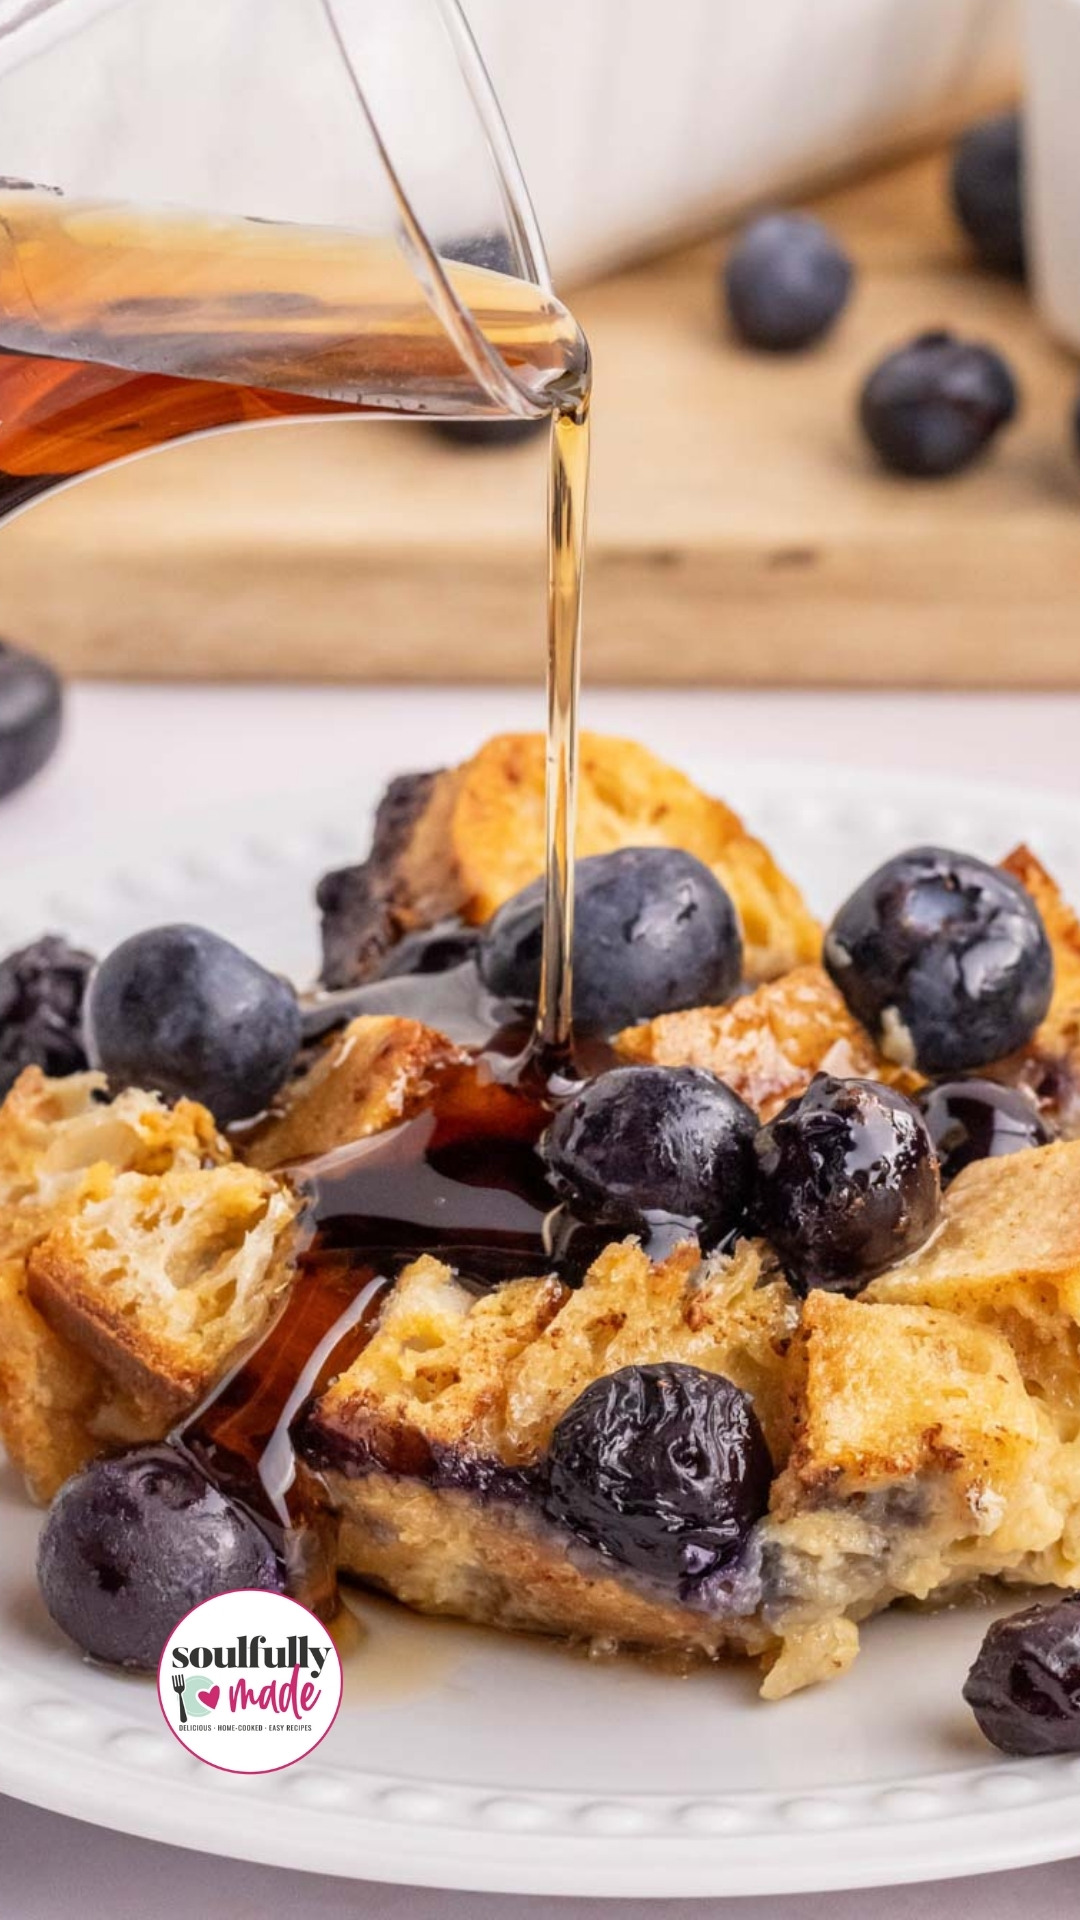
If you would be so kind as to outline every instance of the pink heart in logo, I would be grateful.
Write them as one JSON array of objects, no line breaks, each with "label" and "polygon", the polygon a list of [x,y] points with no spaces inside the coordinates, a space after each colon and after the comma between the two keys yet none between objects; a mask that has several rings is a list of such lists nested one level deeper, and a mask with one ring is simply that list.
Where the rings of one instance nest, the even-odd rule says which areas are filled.
[{"label": "pink heart in logo", "polygon": [[207,1709],[213,1709],[217,1707],[220,1697],[220,1685],[216,1685],[211,1689],[198,1692],[197,1698]]}]

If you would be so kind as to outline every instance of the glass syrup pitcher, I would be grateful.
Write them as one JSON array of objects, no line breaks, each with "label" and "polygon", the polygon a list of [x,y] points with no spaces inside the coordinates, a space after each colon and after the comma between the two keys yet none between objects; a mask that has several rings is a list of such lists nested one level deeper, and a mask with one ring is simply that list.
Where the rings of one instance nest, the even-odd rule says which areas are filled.
[{"label": "glass syrup pitcher", "polygon": [[585,337],[554,294],[534,214],[488,79],[457,0],[214,0],[214,6],[179,7],[174,0],[0,0],[0,518],[97,468],[197,434],[307,415],[552,418],[549,518],[547,908],[537,1038],[546,1068],[556,1072],[569,1061],[577,691],[590,373]]}]

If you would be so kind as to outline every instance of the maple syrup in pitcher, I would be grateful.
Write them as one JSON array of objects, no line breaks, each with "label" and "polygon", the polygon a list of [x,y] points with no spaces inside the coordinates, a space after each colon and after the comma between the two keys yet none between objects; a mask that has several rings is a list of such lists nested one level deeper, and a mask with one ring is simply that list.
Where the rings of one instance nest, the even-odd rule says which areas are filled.
[{"label": "maple syrup in pitcher", "polygon": [[[587,343],[567,310],[537,286],[490,270],[446,261],[447,273],[481,333],[537,411],[550,413],[546,925],[538,1013],[533,1035],[492,1032],[465,1063],[443,1069],[429,1109],[392,1131],[292,1171],[308,1202],[299,1272],[271,1329],[173,1438],[274,1540],[293,1591],[326,1617],[336,1609],[333,1525],[316,1474],[298,1458],[292,1441],[312,1396],[352,1363],[369,1337],[387,1289],[406,1263],[425,1251],[446,1258],[473,1285],[544,1272],[550,1264],[544,1225],[553,1203],[535,1147],[557,1097],[572,1083],[571,964],[577,717],[590,373]],[[492,405],[393,244],[331,230],[78,201],[9,183],[0,188],[0,515],[116,459],[210,430],[286,417],[344,414],[491,415]],[[439,979],[430,977],[430,1004],[413,1012],[439,1027]]]}]

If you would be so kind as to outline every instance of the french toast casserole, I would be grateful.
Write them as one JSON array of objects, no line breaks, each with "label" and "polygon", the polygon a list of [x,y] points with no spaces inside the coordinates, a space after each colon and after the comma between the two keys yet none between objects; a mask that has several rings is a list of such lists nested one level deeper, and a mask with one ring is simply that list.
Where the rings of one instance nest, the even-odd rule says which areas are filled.
[{"label": "french toast casserole", "polygon": [[[0,1437],[54,1530],[98,1463],[172,1445],[187,1469],[213,1478],[291,1566],[288,1532],[315,1526],[334,1570],[425,1612],[693,1661],[749,1656],[770,1699],[841,1673],[857,1655],[861,1622],[897,1601],[939,1602],[984,1583],[1071,1590],[1080,1577],[1080,924],[1033,853],[1019,846],[997,868],[938,849],[911,849],[863,884],[824,935],[794,884],[729,809],[637,745],[593,736],[583,742],[579,850],[581,1072],[547,1108],[515,1071],[515,1024],[535,987],[543,817],[543,741],[505,735],[457,769],[395,781],[380,809],[370,860],[321,881],[325,991],[306,999],[272,1091],[232,1099],[216,1067],[165,1068],[130,977],[140,943],[170,935],[176,996],[201,963],[198,928],[139,936],[99,964],[82,1011],[97,1066],[50,1073],[48,1053],[29,1057],[0,1106]],[[81,1644],[104,1651],[70,1568],[49,1607]],[[287,1407],[289,1469],[273,1487],[261,1469]],[[268,1379],[271,1411],[243,1424]],[[116,1007],[134,1036],[125,1067]]]}]

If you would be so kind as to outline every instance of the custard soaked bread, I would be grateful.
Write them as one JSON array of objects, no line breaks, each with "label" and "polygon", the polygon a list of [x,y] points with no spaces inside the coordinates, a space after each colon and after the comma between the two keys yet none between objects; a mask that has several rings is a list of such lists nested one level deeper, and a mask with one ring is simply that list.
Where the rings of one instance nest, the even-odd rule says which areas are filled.
[{"label": "custard soaked bread", "polygon": [[[304,1059],[285,1059],[268,1112],[230,1083],[244,1127],[224,1141],[203,1104],[25,1074],[0,1112],[0,1422],[8,1449],[40,1498],[92,1455],[165,1435],[196,1402],[225,1408],[233,1438],[276,1381],[301,1465],[297,1483],[337,1516],[340,1568],[422,1610],[689,1659],[758,1658],[770,1698],[844,1671],[857,1653],[860,1622],[894,1601],[949,1597],[982,1580],[1080,1584],[1080,1142],[1047,1134],[1071,1132],[1080,1010],[1080,929],[1035,857],[1021,850],[1000,869],[941,848],[911,849],[872,875],[837,914],[824,945],[794,890],[730,812],[636,747],[587,743],[582,848],[625,879],[616,938],[580,943],[607,1021],[584,1078],[539,1092],[506,1031],[473,1051],[440,1030],[438,982],[409,982],[420,1017],[365,1011]],[[474,926],[536,877],[540,864],[541,756],[532,738],[503,737],[460,769],[395,790],[367,870],[326,887],[329,971],[370,972],[391,943],[450,914]],[[690,921],[716,951],[693,1006],[678,942]],[[736,902],[752,978],[744,987],[732,909],[709,916],[714,874]],[[180,930],[191,965],[222,977],[206,930]],[[128,942],[105,963],[138,989],[140,954]],[[320,1371],[310,1367],[345,1307],[351,1330]],[[185,1430],[182,1475],[215,1465]],[[688,851],[705,891],[669,877]],[[142,993],[140,1019],[153,1037],[154,996]],[[294,1353],[287,1328],[316,1329]]]},{"label": "custard soaked bread", "polygon": [[[374,975],[387,952],[404,934],[456,915],[477,926],[542,872],[545,744],[541,735],[495,736],[460,768],[395,781],[380,810],[371,859],[364,865],[327,876],[319,890],[323,912],[324,978],[330,986],[350,985]],[[577,844],[579,857],[630,847],[671,846],[694,855],[710,867],[731,895],[742,924],[746,969],[751,980],[769,979],[819,955],[821,933],[796,887],[727,805],[706,795],[683,775],[634,742],[586,733],[581,744]]]},{"label": "custard soaked bread", "polygon": [[[305,1423],[304,1442],[342,1515],[342,1566],[421,1609],[500,1624],[712,1657],[734,1649],[765,1656],[770,1697],[839,1672],[858,1650],[857,1622],[900,1597],[927,1600],[988,1577],[1070,1585],[1080,1576],[1080,1467],[1077,1323],[1064,1303],[1048,1316],[1047,1293],[1065,1302],[1080,1259],[1080,1227],[1066,1228],[1067,1199],[1080,1185],[1080,1145],[1051,1150],[1058,1230],[1042,1237],[1043,1268],[1026,1282],[1015,1266],[1047,1210],[1047,1179],[1039,1152],[1014,1157],[1007,1201],[995,1209],[984,1165],[962,1176],[946,1198],[941,1247],[953,1249],[954,1285],[938,1282],[933,1248],[854,1301],[817,1292],[800,1304],[759,1243],[742,1241],[733,1255],[706,1260],[687,1246],[656,1267],[631,1242],[610,1247],[573,1293],[549,1279],[516,1283],[479,1300],[433,1260],[419,1263],[398,1280],[370,1346],[318,1401]],[[545,1455],[558,1422],[593,1379],[664,1359],[719,1373],[751,1392],[778,1475],[738,1577],[686,1600],[597,1551],[553,1521],[545,1497]],[[1072,1344],[1072,1378],[1063,1377],[1061,1353]]]},{"label": "custard soaked bread", "polygon": [[[548,1276],[477,1293],[431,1258],[412,1264],[388,1294],[370,1344],[304,1415],[298,1437],[342,1517],[341,1566],[420,1608],[511,1626],[710,1658],[735,1651],[764,1656],[770,1696],[841,1671],[857,1651],[857,1621],[900,1596],[927,1598],[989,1576],[1068,1583],[1080,1573],[1080,1462],[1075,1320],[1068,1305],[1080,1262],[1073,1198],[1080,1187],[1080,1143],[1010,1160],[1007,1201],[995,1206],[991,1164],[970,1169],[948,1193],[940,1240],[853,1301],[816,1293],[800,1303],[761,1242],[741,1240],[731,1254],[705,1258],[690,1244],[654,1265],[634,1242],[612,1243],[575,1291]],[[778,1477],[738,1571],[687,1597],[624,1567],[553,1520],[546,1495],[546,1460],[556,1426],[593,1381],[656,1363],[683,1365],[733,1381],[752,1397]],[[162,1267],[190,1257],[190,1223],[167,1207],[169,1188],[192,1177],[164,1175],[157,1226],[93,1201],[37,1249],[48,1275],[42,1301],[115,1379],[131,1375],[131,1343],[112,1344],[83,1298],[89,1281],[107,1295],[118,1283],[144,1339],[143,1364],[167,1401],[175,1379],[152,1360],[171,1324],[160,1294]],[[92,1267],[97,1225],[107,1219],[126,1255],[113,1279]],[[132,1179],[140,1202],[147,1176],[113,1176],[113,1192]],[[1038,1267],[1025,1277],[1022,1258],[1036,1244]],[[164,1261],[154,1232],[175,1238]]]}]

